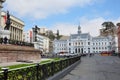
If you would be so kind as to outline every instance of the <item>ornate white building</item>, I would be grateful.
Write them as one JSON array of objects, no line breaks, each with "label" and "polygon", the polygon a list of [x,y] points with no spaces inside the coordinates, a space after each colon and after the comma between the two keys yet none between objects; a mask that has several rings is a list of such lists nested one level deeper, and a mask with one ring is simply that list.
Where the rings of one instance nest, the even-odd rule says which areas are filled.
[{"label": "ornate white building", "polygon": [[[11,23],[9,31],[10,31],[10,39],[13,40],[23,41],[23,29],[25,24],[24,21],[23,21],[16,17],[10,14]],[[1,15],[1,21],[0,19],[1,26],[0,26],[3,30],[4,28],[6,24],[5,25],[6,19],[6,12],[2,11],[0,15]]]},{"label": "ornate white building", "polygon": [[81,32],[81,28],[82,27],[78,26],[78,30],[77,34],[72,34],[66,39],[54,40],[54,53],[61,53],[59,52],[65,53],[63,52],[72,53],[78,54],[87,53],[99,53],[103,51],[109,51],[113,50],[111,48],[111,38],[109,37],[103,37],[101,36],[97,37],[93,37],[88,33],[83,33]]}]

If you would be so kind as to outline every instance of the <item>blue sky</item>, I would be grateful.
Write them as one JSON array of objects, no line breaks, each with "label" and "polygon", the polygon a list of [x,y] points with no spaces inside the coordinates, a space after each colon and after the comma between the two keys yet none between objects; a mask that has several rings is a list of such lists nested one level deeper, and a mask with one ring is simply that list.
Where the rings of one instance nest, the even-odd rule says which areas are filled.
[{"label": "blue sky", "polygon": [[40,27],[45,27],[56,32],[57,29],[60,30],[60,34],[67,35],[78,32],[77,31],[77,28],[79,24],[80,24],[82,32],[85,33],[89,33],[93,36],[95,36],[99,35],[99,30],[102,26],[100,25],[105,21],[111,21],[115,24],[118,22],[120,22],[120,0],[6,0],[6,2],[2,5],[4,6],[3,10],[7,11],[8,9],[10,13],[11,14],[19,18],[26,23],[24,29],[25,31],[30,29],[36,25],[37,25]]}]

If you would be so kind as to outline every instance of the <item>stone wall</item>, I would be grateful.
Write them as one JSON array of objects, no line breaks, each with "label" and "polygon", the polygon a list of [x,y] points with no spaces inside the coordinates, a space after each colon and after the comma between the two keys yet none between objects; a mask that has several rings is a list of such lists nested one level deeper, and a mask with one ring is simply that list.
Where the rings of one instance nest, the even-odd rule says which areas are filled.
[{"label": "stone wall", "polygon": [[34,48],[22,46],[8,45],[0,45],[0,60],[1,64],[3,62],[10,62],[23,61],[27,61],[40,60],[41,58],[41,54],[40,56],[41,52],[42,51],[38,50],[34,49]]}]

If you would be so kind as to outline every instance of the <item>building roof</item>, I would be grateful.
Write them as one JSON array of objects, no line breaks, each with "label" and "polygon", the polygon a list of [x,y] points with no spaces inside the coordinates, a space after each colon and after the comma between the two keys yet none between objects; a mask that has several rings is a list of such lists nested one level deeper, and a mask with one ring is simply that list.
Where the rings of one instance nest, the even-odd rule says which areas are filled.
[{"label": "building roof", "polygon": [[107,36],[109,37],[102,36],[99,36],[91,38],[94,39],[107,39],[111,37]]},{"label": "building roof", "polygon": [[[14,21],[19,23],[24,26],[25,24],[23,20],[19,19],[20,18],[13,16],[11,13],[10,16],[11,21],[14,20]],[[5,16],[6,14],[5,10],[4,12],[3,10],[1,13],[1,16]]]},{"label": "building roof", "polygon": [[59,39],[62,40],[68,40],[69,38],[69,36],[63,36]]},{"label": "building roof", "polygon": [[70,38],[73,39],[75,39],[79,37],[80,38],[86,38],[90,37],[90,34],[88,33],[82,33],[80,34],[71,34]]}]

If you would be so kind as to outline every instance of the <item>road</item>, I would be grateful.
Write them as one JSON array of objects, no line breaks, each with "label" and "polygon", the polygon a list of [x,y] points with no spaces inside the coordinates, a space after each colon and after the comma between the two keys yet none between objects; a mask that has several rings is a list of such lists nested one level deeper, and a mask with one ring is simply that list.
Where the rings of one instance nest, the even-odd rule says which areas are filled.
[{"label": "road", "polygon": [[69,73],[61,79],[59,80],[120,80],[120,58],[119,58],[116,56],[101,56],[97,54],[91,57],[87,56],[88,57],[82,57],[81,59],[81,63]]}]

